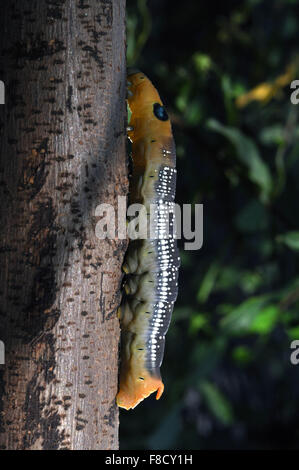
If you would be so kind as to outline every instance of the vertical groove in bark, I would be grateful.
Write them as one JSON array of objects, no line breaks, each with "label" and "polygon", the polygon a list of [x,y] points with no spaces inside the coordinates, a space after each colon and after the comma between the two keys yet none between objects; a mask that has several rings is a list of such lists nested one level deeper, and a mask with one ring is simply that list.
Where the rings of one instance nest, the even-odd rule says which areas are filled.
[{"label": "vertical groove in bark", "polygon": [[0,445],[2,449],[116,449],[118,445],[118,413],[115,403],[117,387],[119,327],[116,311],[120,301],[121,265],[126,243],[120,240],[98,240],[95,235],[95,207],[102,202],[117,205],[117,195],[127,194],[127,178],[125,150],[125,0],[5,0],[1,5],[2,22],[0,34],[2,59],[0,77],[6,85],[6,106],[0,106],[1,132],[0,190],[1,194],[0,255],[0,340],[4,341],[6,349],[6,365],[0,367]]}]

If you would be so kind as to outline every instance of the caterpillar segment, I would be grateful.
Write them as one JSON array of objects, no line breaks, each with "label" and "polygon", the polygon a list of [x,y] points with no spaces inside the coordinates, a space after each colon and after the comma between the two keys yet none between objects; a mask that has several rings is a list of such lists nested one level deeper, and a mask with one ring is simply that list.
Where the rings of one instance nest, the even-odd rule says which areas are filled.
[{"label": "caterpillar segment", "polygon": [[[175,220],[173,207],[176,182],[176,156],[170,121],[157,91],[149,79],[141,71],[128,75],[128,103],[131,113],[130,125],[128,129],[128,136],[132,143],[132,151],[133,169],[130,184],[130,204],[139,203],[145,206],[147,221],[153,230],[147,238],[140,238],[130,242],[123,268],[127,278],[125,286],[125,292],[120,309],[120,316],[122,336],[121,343],[121,364],[119,390],[117,397],[117,405],[128,410],[135,407],[144,399],[156,391],[156,399],[161,398],[164,388],[160,373],[160,368],[164,353],[165,336],[168,329],[175,300],[177,296],[178,272],[180,261],[174,233]],[[155,208],[154,215],[150,217],[151,205]]]}]

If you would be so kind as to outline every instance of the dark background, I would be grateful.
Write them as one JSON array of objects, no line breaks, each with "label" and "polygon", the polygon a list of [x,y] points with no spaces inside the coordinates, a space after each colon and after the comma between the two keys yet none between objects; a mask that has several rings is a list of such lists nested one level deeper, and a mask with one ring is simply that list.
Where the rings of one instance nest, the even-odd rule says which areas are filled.
[{"label": "dark background", "polygon": [[[166,390],[158,403],[152,396],[131,412],[121,411],[120,441],[122,449],[266,449],[299,447],[299,367],[290,363],[290,342],[299,338],[299,241],[298,206],[299,146],[298,107],[290,103],[290,81],[299,77],[297,53],[299,38],[299,0],[255,0],[216,2],[164,0],[128,0],[128,64],[139,67],[156,85],[172,119],[177,149],[177,203],[204,203],[204,245],[199,251],[181,251],[182,264],[179,283],[179,293],[166,343],[165,357],[161,370]],[[258,90],[240,106],[238,98],[258,86]]]}]

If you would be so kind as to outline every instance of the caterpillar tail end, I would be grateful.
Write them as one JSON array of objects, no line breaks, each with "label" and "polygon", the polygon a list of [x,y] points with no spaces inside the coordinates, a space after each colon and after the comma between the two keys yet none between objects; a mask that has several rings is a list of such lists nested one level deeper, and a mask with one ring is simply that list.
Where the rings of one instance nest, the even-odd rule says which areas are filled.
[{"label": "caterpillar tail end", "polygon": [[161,379],[149,376],[144,380],[138,380],[135,384],[123,383],[120,384],[120,389],[117,395],[116,400],[118,406],[127,410],[133,409],[142,401],[150,395],[155,392],[157,392],[156,396],[156,400],[160,399],[160,398],[163,393],[164,389],[164,385]]}]

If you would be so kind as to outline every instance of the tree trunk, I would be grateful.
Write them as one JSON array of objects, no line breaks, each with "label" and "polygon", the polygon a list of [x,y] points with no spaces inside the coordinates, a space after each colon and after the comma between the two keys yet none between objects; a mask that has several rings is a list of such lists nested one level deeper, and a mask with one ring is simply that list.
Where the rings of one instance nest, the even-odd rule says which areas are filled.
[{"label": "tree trunk", "polygon": [[124,240],[99,240],[95,234],[95,208],[101,203],[117,204],[117,196],[127,194],[127,173],[125,148],[125,0],[7,0],[1,3],[1,63],[0,78],[5,83],[6,105],[0,105],[1,121],[1,146],[0,181],[1,203],[0,247],[0,339],[5,345],[5,366],[1,365],[0,400],[0,449],[118,449],[118,411],[114,400],[117,392],[119,328],[117,310],[120,300],[121,266],[126,244]]}]

